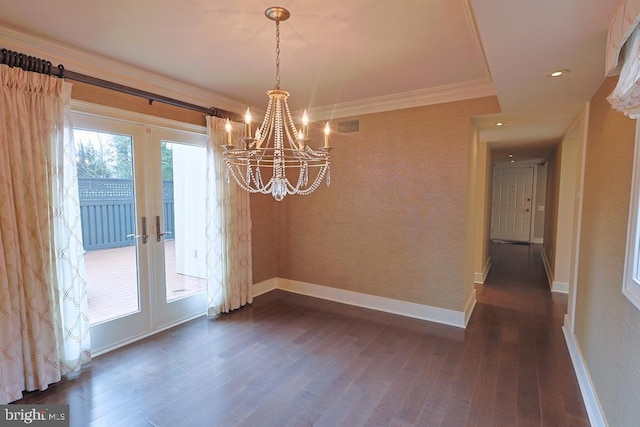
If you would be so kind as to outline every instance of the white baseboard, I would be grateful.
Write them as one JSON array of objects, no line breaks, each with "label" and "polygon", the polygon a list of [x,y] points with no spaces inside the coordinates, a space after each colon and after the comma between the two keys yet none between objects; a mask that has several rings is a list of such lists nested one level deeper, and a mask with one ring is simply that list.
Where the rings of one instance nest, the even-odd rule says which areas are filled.
[{"label": "white baseboard", "polygon": [[551,270],[549,262],[546,255],[544,249],[541,254],[549,286],[551,291],[554,292],[568,294],[569,292],[569,283],[567,282],[555,281],[553,273]]},{"label": "white baseboard", "polygon": [[465,305],[464,314],[465,318],[464,319],[464,327],[466,328],[467,325],[475,307],[476,303],[476,289],[474,288]]},{"label": "white baseboard", "polygon": [[252,288],[252,296],[255,297],[266,293],[273,290],[277,289],[277,278],[273,278],[254,284]]},{"label": "white baseboard", "polygon": [[324,286],[282,278],[276,278],[277,288],[285,291],[342,303],[375,310],[416,318],[457,327],[464,328],[475,306],[475,290],[467,302],[464,311],[457,311],[392,299]]},{"label": "white baseboard", "polygon": [[548,259],[547,260],[546,254],[544,250],[543,249],[540,253],[542,258],[547,278],[550,289],[554,288],[553,287],[553,273],[551,270]]},{"label": "white baseboard", "polygon": [[593,385],[591,378],[575,336],[565,323],[563,331],[568,349],[577,378],[583,399],[591,425],[595,427],[608,426],[598,398]]},{"label": "white baseboard", "polygon": [[531,243],[538,244],[542,244],[544,243],[544,239],[543,238],[539,238],[538,236],[538,238],[534,237],[531,242]]},{"label": "white baseboard", "polygon": [[569,292],[569,282],[564,282],[554,281],[552,282],[551,291],[554,292],[568,294]]},{"label": "white baseboard", "polygon": [[479,273],[478,272],[474,273],[474,282],[480,284],[484,284],[485,281],[491,267],[491,257],[489,256],[483,267],[483,272]]}]

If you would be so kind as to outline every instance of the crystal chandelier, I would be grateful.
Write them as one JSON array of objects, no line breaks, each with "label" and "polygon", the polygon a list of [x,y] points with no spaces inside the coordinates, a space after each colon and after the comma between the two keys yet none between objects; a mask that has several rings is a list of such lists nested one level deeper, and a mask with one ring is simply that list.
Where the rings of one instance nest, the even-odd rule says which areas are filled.
[{"label": "crystal chandelier", "polygon": [[316,190],[326,175],[327,186],[330,186],[330,156],[329,137],[331,130],[328,121],[324,128],[324,146],[314,150],[307,145],[309,120],[306,109],[302,116],[302,125],[298,130],[292,119],[287,100],[290,93],[280,88],[280,35],[279,22],[290,18],[290,12],[283,7],[271,7],[265,10],[265,15],[276,23],[276,84],[274,89],[266,92],[269,99],[263,123],[253,133],[250,110],[246,110],[242,147],[233,146],[230,122],[227,118],[226,128],[227,136],[224,157],[227,168],[227,182],[230,174],[242,188],[252,193],[271,194],[278,201],[282,201],[287,194],[307,195]]}]

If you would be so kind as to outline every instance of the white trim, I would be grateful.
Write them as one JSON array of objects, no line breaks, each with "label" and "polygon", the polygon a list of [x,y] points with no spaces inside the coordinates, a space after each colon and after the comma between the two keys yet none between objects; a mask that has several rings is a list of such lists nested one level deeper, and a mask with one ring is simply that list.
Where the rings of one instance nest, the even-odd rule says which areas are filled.
[{"label": "white trim", "polygon": [[567,346],[576,375],[590,423],[593,427],[608,426],[601,406],[583,356],[575,336],[571,331],[567,323],[568,319],[565,316],[565,324],[562,328]]},{"label": "white trim", "polygon": [[252,295],[254,298],[261,295],[271,291],[277,289],[277,278],[273,278],[252,285]]},{"label": "white trim", "polygon": [[276,278],[277,284],[277,289],[285,290],[290,292],[337,302],[360,307],[381,311],[462,328],[466,326],[467,321],[475,305],[475,289],[465,307],[465,312],[424,305],[340,289],[319,285],[282,278]]},{"label": "white trim", "polygon": [[474,309],[477,301],[476,296],[476,289],[474,288],[467,301],[465,305],[464,314],[464,329],[467,326]]},{"label": "white trim", "polygon": [[493,82],[487,78],[478,80],[453,84],[432,88],[400,93],[333,105],[312,108],[308,113],[313,116],[315,120],[324,120],[390,111],[469,99],[497,95]]},{"label": "white trim", "polygon": [[530,214],[529,235],[529,243],[532,243],[533,237],[535,230],[536,217],[538,213],[537,210],[538,174],[539,164],[536,164],[533,168],[533,177],[531,199],[530,211],[531,215]]},{"label": "white trim", "polygon": [[551,270],[550,265],[545,252],[544,250],[540,251],[548,282],[550,289],[553,287],[553,281],[554,283],[553,277],[553,273]]},{"label": "white trim", "polygon": [[204,88],[188,84],[145,70],[93,53],[23,33],[0,25],[0,36],[5,48],[47,59],[55,65],[62,63],[65,69],[131,87],[205,107],[213,105],[220,108],[236,112],[242,112],[245,106],[240,102],[216,93]]},{"label": "white trim", "polygon": [[465,13],[471,34],[474,40],[476,46],[481,53],[484,71],[487,76],[491,76],[491,72],[482,40],[475,17],[476,16],[474,12],[473,7],[471,4],[471,0],[463,0],[463,5]]},{"label": "white trim", "polygon": [[164,331],[172,328],[195,319],[205,315],[205,313],[199,313],[199,314],[192,316],[164,326],[156,330],[150,331],[123,341],[121,341],[111,346],[104,348],[100,349],[97,351],[91,350],[91,358],[94,359],[97,357],[122,347],[126,346],[135,342],[160,333]]},{"label": "white trim", "polygon": [[[529,243],[534,231],[535,221],[536,189],[537,181],[537,168],[538,162],[527,160],[529,161],[507,162],[498,162],[493,164],[492,173],[492,190],[495,191],[498,181],[496,178],[496,171],[511,169],[532,169],[530,194],[528,199],[530,203],[529,209],[531,214],[529,220],[529,225],[528,236],[523,240],[513,238],[516,232],[512,230],[499,232],[494,230],[493,225],[494,213],[494,207],[492,204],[491,217],[491,240],[523,241]],[[498,233],[509,236],[507,237],[495,238]]]},{"label": "white trim", "polygon": [[622,292],[636,308],[640,309],[640,267],[639,263],[640,259],[640,170],[637,163],[640,162],[640,120],[636,120],[634,155],[632,182],[628,221],[623,280]]},{"label": "white trim", "polygon": [[[81,49],[75,48],[14,30],[0,25],[0,36],[5,48],[23,52],[33,56],[45,58],[54,64],[61,63],[69,70],[94,77],[205,107],[212,105],[234,112],[242,112],[246,106],[241,102],[198,86],[192,85]],[[401,93],[334,105],[314,108],[308,112],[318,120],[322,120],[401,109],[496,95],[496,89],[490,77],[477,80],[452,84],[439,87]],[[486,60],[483,53],[483,59],[487,70]],[[476,31],[473,36],[478,39]]]},{"label": "white trim", "polygon": [[510,162],[511,161],[505,162],[494,162],[493,164],[495,168],[504,169],[515,168],[519,168],[528,166],[532,166],[534,167],[538,165],[545,160],[541,158],[539,159],[533,159],[520,161]]},{"label": "white trim", "polygon": [[484,284],[484,283],[489,272],[492,264],[491,263],[491,257],[489,256],[486,261],[483,268],[483,271],[479,273],[478,272],[474,273],[474,282],[478,284]]},{"label": "white trim", "polygon": [[544,239],[540,237],[534,237],[531,243],[536,244],[542,244],[544,243]]},{"label": "white trim", "polygon": [[569,292],[569,283],[567,282],[554,281],[552,282],[551,291],[554,292],[568,294]]},{"label": "white trim", "polygon": [[194,133],[203,135],[207,132],[205,126],[183,122],[156,116],[136,112],[113,107],[76,100],[71,100],[70,104],[72,112],[95,117],[104,118],[108,118],[116,121],[158,128]]}]

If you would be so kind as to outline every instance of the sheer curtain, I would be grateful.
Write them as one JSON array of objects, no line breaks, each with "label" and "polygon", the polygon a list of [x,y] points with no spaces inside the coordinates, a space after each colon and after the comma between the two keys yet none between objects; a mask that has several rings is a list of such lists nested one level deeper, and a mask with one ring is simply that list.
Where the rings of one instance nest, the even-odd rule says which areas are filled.
[{"label": "sheer curtain", "polygon": [[632,33],[627,42],[625,50],[625,58],[616,87],[607,99],[614,109],[624,114],[633,119],[640,118],[640,31],[637,27]]},{"label": "sheer curtain", "polygon": [[[64,373],[77,368],[89,358],[88,335],[88,321],[79,313],[86,305],[86,292],[82,302],[82,281],[67,282],[67,269],[61,260],[67,259],[70,267],[79,278],[82,274],[81,267],[76,264],[78,249],[63,250],[65,235],[60,226],[63,222],[68,229],[74,229],[68,223],[77,220],[68,218],[68,210],[61,204],[53,201],[73,179],[74,167],[68,167],[59,161],[60,146],[65,140],[65,112],[68,108],[71,85],[59,79],[0,65],[0,118],[0,251],[0,404],[20,399],[23,390],[45,390],[50,383],[59,381]],[[70,351],[69,341],[79,344]]]},{"label": "sheer curtain", "polygon": [[207,309],[209,317],[239,308],[252,301],[251,220],[250,213],[249,194],[232,182],[227,183],[222,145],[225,137],[225,120],[207,116],[207,192],[206,209],[207,223],[206,228],[207,250],[207,284],[208,288]]},{"label": "sheer curtain", "polygon": [[57,297],[53,302],[59,304],[54,310],[59,327],[57,341],[60,352],[61,374],[79,370],[82,364],[90,361],[90,347],[88,297],[86,281],[78,185],[77,176],[76,155],[71,118],[70,102],[71,98],[71,84],[64,83],[62,95],[62,109],[63,127],[52,134],[52,154],[51,159],[52,194],[51,201],[54,214],[53,221],[54,241],[55,247],[54,264],[57,281]]}]

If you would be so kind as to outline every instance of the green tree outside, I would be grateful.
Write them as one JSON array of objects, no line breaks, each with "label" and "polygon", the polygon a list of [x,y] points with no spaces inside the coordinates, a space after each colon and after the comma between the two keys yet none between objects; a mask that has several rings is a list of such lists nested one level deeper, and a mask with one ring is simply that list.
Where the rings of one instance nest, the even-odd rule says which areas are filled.
[{"label": "green tree outside", "polygon": [[77,143],[77,149],[76,153],[77,157],[77,171],[78,177],[93,178],[111,178],[111,172],[104,159],[101,152],[98,151],[92,144]]}]

